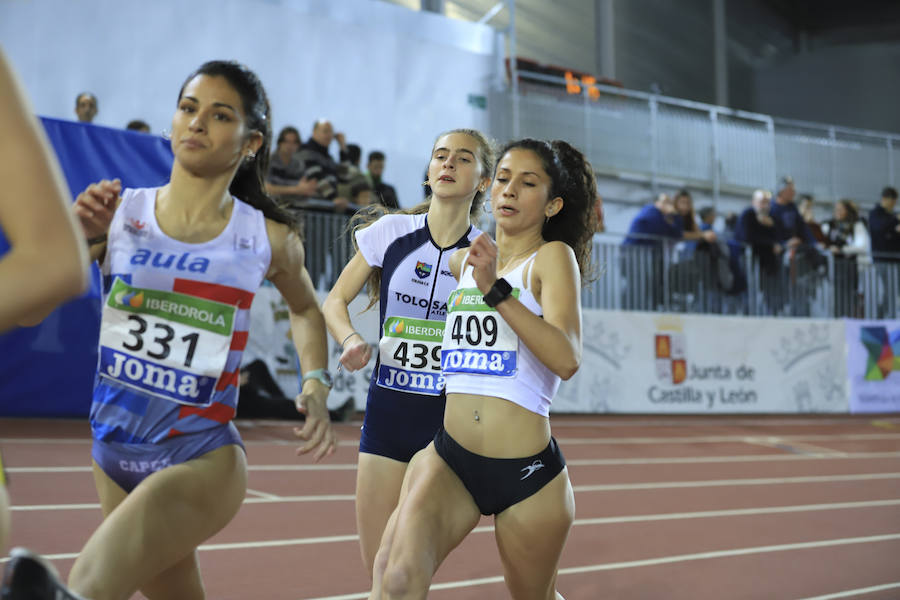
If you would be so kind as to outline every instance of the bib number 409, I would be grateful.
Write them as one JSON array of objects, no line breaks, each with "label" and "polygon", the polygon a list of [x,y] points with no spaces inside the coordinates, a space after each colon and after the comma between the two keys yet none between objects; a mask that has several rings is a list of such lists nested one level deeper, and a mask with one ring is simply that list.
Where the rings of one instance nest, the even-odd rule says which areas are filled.
[{"label": "bib number 409", "polygon": [[[480,346],[491,347],[495,345],[497,341],[498,330],[496,316],[489,314],[480,319],[477,315],[470,315],[464,316],[459,314],[455,316],[451,329],[451,339],[459,344],[466,343],[472,346]],[[463,331],[463,321],[465,318],[465,331]]]}]

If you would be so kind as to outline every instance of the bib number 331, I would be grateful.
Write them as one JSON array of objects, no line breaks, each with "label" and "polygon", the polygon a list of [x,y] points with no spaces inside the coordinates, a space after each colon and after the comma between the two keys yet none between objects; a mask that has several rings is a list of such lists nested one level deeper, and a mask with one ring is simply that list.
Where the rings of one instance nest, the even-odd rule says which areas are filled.
[{"label": "bib number 331", "polygon": [[116,278],[104,307],[100,338],[99,375],[152,395],[188,405],[205,406],[209,404],[217,381],[224,369],[231,343],[236,307],[173,292],[133,287]]},{"label": "bib number 331", "polygon": [[[466,288],[455,290],[448,301],[448,316],[443,345],[441,366],[444,373],[467,373],[511,377],[515,375],[517,368],[518,337],[509,325],[491,308],[484,304],[483,297],[478,288]],[[517,297],[519,290],[515,289],[512,294]]]}]

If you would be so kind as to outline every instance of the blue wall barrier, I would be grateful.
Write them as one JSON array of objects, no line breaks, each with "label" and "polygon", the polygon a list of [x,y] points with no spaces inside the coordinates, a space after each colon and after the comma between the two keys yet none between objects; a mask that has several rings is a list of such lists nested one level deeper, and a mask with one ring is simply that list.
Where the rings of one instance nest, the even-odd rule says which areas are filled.
[{"label": "blue wall barrier", "polygon": [[[85,295],[61,306],[36,327],[16,329],[0,336],[0,416],[86,416],[89,411],[96,363],[100,316],[99,270],[94,266],[90,290]],[[42,118],[42,123],[59,160],[73,198],[91,183],[103,179],[121,178],[123,187],[144,187],[162,185],[168,180],[173,157],[168,141],[157,136],[56,119]],[[0,231],[0,256],[8,250],[9,244]],[[0,293],[15,293],[15,290],[3,289]]]}]

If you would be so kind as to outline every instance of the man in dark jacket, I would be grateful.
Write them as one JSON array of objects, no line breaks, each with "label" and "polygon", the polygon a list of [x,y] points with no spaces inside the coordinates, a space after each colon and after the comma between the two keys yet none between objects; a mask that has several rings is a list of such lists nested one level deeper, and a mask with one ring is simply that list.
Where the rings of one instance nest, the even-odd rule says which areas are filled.
[{"label": "man in dark jacket", "polygon": [[[898,191],[892,187],[886,187],[882,190],[880,203],[869,212],[869,230],[871,241],[874,262],[900,262],[900,220],[894,212],[898,197]],[[878,253],[895,253],[897,256],[879,256]]]}]

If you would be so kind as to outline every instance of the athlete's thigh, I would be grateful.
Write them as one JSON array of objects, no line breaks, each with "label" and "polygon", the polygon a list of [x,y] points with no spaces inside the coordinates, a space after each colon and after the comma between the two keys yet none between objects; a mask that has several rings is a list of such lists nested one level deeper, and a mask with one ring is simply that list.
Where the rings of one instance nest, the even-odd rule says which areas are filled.
[{"label": "athlete's thigh", "polygon": [[363,561],[368,573],[372,573],[373,561],[389,518],[398,503],[402,483],[407,467],[407,463],[369,453],[360,453],[358,460],[356,495],[356,517]]},{"label": "athlete's thigh", "polygon": [[191,554],[198,545],[225,526],[239,509],[246,489],[246,464],[243,452],[237,445],[226,445],[195,459],[163,469],[149,476],[115,506],[116,494],[104,485],[105,505],[115,507],[87,542],[72,570],[70,581],[75,590],[89,597],[94,590],[113,591],[109,595],[114,597],[121,593],[130,593]]},{"label": "athlete's thigh", "polygon": [[127,492],[118,485],[113,479],[109,477],[95,461],[92,461],[92,468],[95,485],[101,505],[101,509],[105,519],[127,496]]},{"label": "athlete's thigh", "polygon": [[156,576],[149,582],[141,586],[140,590],[148,600],[204,600],[205,592],[198,564],[196,550],[174,565]]},{"label": "athlete's thigh", "polygon": [[566,468],[562,470],[556,477],[536,493],[499,514],[495,521],[495,535],[503,566],[507,585],[514,600],[549,600],[554,598],[555,582],[559,559],[574,517],[574,496]]},{"label": "athlete's thigh", "polygon": [[481,515],[471,496],[457,476],[437,453],[432,443],[414,456],[409,465],[397,514],[393,527],[393,537],[389,559],[390,563],[402,558],[410,564],[416,564],[433,574],[452,549],[457,546],[477,524]]}]

